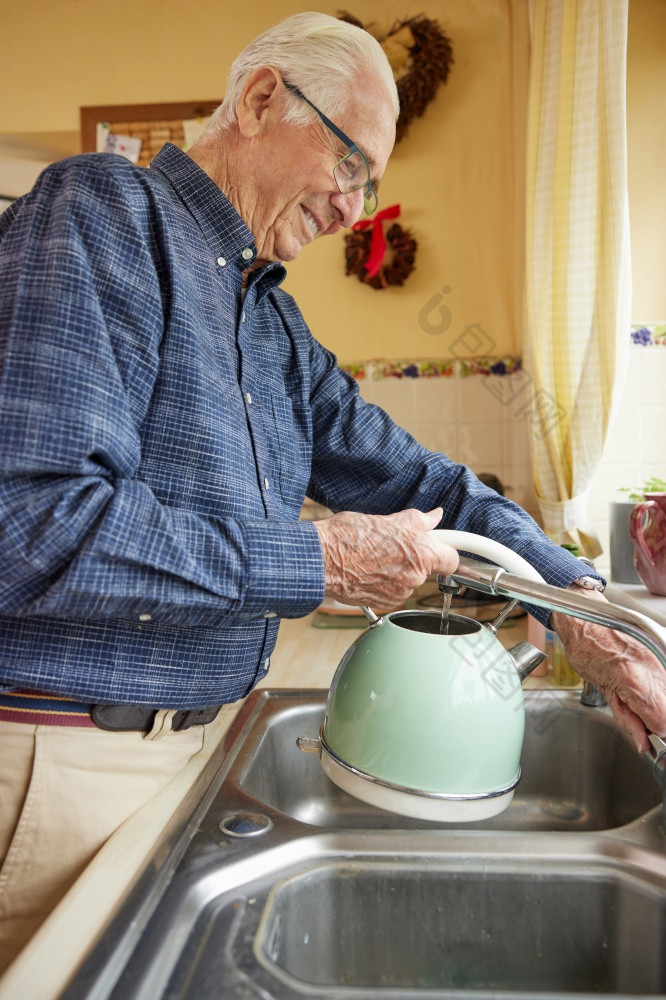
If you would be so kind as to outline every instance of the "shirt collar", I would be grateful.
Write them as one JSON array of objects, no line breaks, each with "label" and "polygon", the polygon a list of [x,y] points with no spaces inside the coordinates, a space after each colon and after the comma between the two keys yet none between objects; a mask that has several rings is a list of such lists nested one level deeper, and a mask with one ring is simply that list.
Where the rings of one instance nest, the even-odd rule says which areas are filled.
[{"label": "shirt collar", "polygon": [[188,156],[172,144],[167,143],[152,161],[149,168],[165,176],[195,219],[211,249],[215,259],[221,258],[229,262],[235,262],[242,271],[256,259],[257,251],[253,235],[235,209],[211,178]]}]

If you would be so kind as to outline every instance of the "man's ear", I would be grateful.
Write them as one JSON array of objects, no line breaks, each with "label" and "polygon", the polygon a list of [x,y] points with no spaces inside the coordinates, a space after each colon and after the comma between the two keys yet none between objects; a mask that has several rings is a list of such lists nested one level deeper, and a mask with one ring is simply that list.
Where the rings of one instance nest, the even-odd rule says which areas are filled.
[{"label": "man's ear", "polygon": [[237,118],[241,134],[248,138],[255,136],[265,129],[270,118],[277,116],[281,118],[284,89],[279,71],[272,66],[264,66],[253,71],[247,79],[236,109]]}]

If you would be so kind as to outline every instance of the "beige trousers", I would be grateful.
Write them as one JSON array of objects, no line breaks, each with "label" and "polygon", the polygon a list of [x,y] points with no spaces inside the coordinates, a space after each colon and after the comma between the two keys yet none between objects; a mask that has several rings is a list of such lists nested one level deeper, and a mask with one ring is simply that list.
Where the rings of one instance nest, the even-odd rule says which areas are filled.
[{"label": "beige trousers", "polygon": [[156,739],[145,738],[142,733],[118,733],[89,728],[73,728],[0,722],[0,977],[114,831],[137,810],[162,790],[203,747],[204,726],[196,726],[181,732],[165,731]]}]

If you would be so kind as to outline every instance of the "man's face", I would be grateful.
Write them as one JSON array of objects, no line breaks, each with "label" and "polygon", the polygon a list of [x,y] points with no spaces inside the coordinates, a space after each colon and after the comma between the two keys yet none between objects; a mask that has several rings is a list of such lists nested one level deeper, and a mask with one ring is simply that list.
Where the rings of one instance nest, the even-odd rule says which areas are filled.
[{"label": "man's face", "polygon": [[[332,168],[349,150],[317,117],[305,128],[282,122],[276,113],[263,132],[257,163],[253,162],[253,178],[257,194],[252,207],[245,206],[244,217],[254,233],[260,260],[294,260],[305,246],[321,236],[333,234],[357,221],[363,213],[363,190],[342,194],[338,189]],[[395,122],[390,102],[381,83],[369,75],[359,79],[347,108],[334,123],[362,149],[369,163],[372,185],[376,188],[394,144]]]}]

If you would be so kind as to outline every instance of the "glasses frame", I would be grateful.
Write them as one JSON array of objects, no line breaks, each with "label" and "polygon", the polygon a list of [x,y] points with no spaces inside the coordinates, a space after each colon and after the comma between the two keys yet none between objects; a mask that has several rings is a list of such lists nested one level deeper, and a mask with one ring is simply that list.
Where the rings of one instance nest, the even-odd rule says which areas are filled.
[{"label": "glasses frame", "polygon": [[[370,178],[370,166],[363,150],[352,140],[315,105],[294,85],[282,80],[286,89],[300,98],[312,108],[330,131],[348,148],[349,152],[336,163],[333,168],[333,175],[340,194],[346,194],[358,190],[363,190],[364,213],[370,217],[378,208],[378,196],[376,191],[373,187]],[[345,160],[352,153],[360,154],[366,166],[368,179],[366,183],[346,192],[341,190],[335,171],[337,166]]]}]

